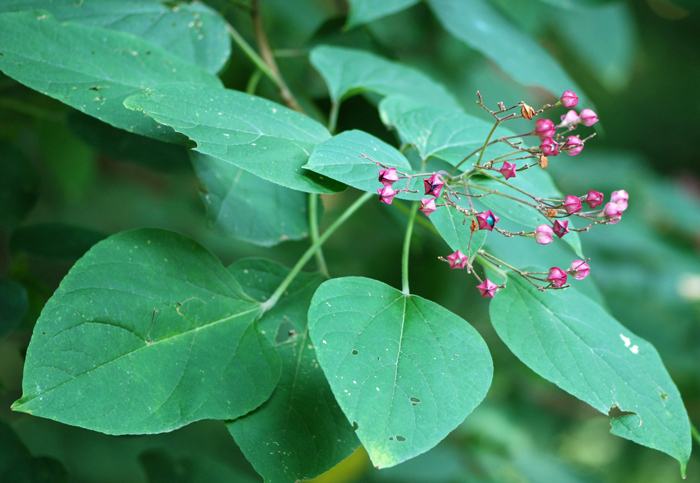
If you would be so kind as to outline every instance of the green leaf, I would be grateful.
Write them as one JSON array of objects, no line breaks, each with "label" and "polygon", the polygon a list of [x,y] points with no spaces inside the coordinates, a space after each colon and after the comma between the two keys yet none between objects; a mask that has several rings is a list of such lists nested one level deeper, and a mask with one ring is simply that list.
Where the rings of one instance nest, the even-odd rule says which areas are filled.
[{"label": "green leaf", "polygon": [[169,431],[200,419],[233,419],[250,411],[269,398],[278,380],[279,358],[269,341],[257,331],[256,320],[262,311],[260,305],[242,292],[240,286],[211,253],[193,241],[176,233],[154,229],[139,229],[117,234],[99,243],[77,262],[43,310],[28,348],[23,381],[23,397],[12,406],[16,410],[109,434],[139,434]]},{"label": "green leaf", "polygon": [[24,286],[14,280],[6,278],[0,278],[0,339],[3,338],[15,328],[27,313],[29,306],[29,301],[27,292]]},{"label": "green leaf", "polygon": [[[406,112],[395,123],[403,142],[415,146],[423,160],[436,156],[446,161],[454,167],[475,150],[481,148],[495,124],[471,115],[438,108],[425,107]],[[484,161],[515,151],[504,143],[497,143],[484,150]],[[478,153],[462,165],[463,170],[471,168],[478,158]],[[502,128],[494,133],[493,138],[514,134],[511,131]]]},{"label": "green leaf", "polygon": [[32,163],[15,147],[4,143],[0,143],[0,159],[2,159],[2,176],[0,176],[0,226],[11,228],[20,223],[29,213],[34,206],[39,196],[40,182],[39,174]]},{"label": "green leaf", "polygon": [[216,73],[223,67],[231,53],[230,40],[224,19],[215,11],[200,3],[171,2],[157,1],[129,0],[101,0],[97,1],[53,0],[4,0],[0,5],[0,12],[13,12],[33,10],[47,10],[59,21],[94,27],[99,27],[122,32],[136,36],[159,46],[165,50],[212,73]]},{"label": "green leaf", "polygon": [[74,261],[80,258],[94,245],[105,238],[105,234],[88,228],[61,223],[42,223],[31,225],[26,225],[18,228],[12,233],[9,243],[10,252],[14,255],[21,252],[48,259]]},{"label": "green leaf", "polygon": [[217,77],[148,42],[121,32],[69,23],[62,24],[48,14],[40,12],[22,12],[0,14],[0,71],[33,89],[119,128],[169,142],[181,142],[183,137],[142,115],[124,108],[123,102],[126,97],[161,83],[181,82],[220,88],[221,84]]},{"label": "green leaf", "polygon": [[452,206],[439,207],[439,208],[428,217],[440,234],[453,251],[459,250],[463,253],[469,255],[474,255],[484,244],[487,234],[486,230],[475,231],[472,238],[471,223],[472,217],[467,217]]},{"label": "green leaf", "polygon": [[[610,91],[620,91],[628,85],[633,72],[637,46],[637,35],[634,16],[629,5],[623,2],[616,2],[596,9],[582,9],[574,14],[570,11],[561,11],[554,14],[552,23],[565,43],[589,69],[592,74]],[[595,35],[587,34],[595,31]]]},{"label": "green leaf", "polygon": [[165,173],[192,173],[192,168],[188,154],[188,150],[185,146],[163,142],[119,129],[97,119],[74,110],[66,116],[68,126],[72,133],[82,141],[101,153],[115,160],[131,162],[138,165]]},{"label": "green leaf", "polygon": [[201,194],[207,213],[207,226],[217,233],[263,246],[272,246],[287,240],[298,240],[308,236],[309,229],[307,206],[307,194],[284,187],[265,180],[218,158],[191,151],[191,159],[197,175],[204,188]]},{"label": "green leaf", "polygon": [[371,0],[349,0],[350,8],[347,25],[348,28],[352,28],[398,12],[417,4],[421,0],[385,0],[378,2]]},{"label": "green leaf", "polygon": [[[380,167],[371,160],[361,156],[363,154],[386,166],[394,167],[405,173],[413,173],[413,170],[404,155],[393,147],[366,132],[358,130],[352,130],[343,132],[316,146],[308,162],[304,167],[314,172],[364,191],[375,192],[382,186],[378,179]],[[396,198],[415,200],[420,199],[422,191],[418,193],[399,193]],[[422,188],[422,181],[415,177],[408,186],[413,190]],[[406,183],[400,179],[395,185],[395,189],[404,188]]]},{"label": "green leaf", "polygon": [[426,0],[429,6],[447,31],[470,47],[481,52],[519,83],[528,86],[541,86],[557,97],[565,90],[574,90],[579,96],[581,105],[590,107],[590,103],[580,88],[563,69],[561,65],[551,54],[532,38],[519,30],[507,20],[486,0]]},{"label": "green leaf", "polygon": [[407,295],[378,281],[363,278],[350,277],[324,282],[313,297],[309,311],[309,331],[321,365],[341,408],[356,428],[356,432],[375,466],[382,468],[395,465],[430,449],[448,435],[483,399],[491,383],[493,368],[488,348],[482,338],[467,322],[438,305],[415,295]]},{"label": "green leaf", "polygon": [[[277,305],[261,319],[260,326],[273,327],[285,319],[295,325],[296,333],[278,347],[283,367],[279,384],[271,398],[254,412],[227,424],[229,431],[250,462],[266,481],[291,483],[316,477],[333,467],[351,454],[360,444],[352,427],[338,405],[318,363],[306,329],[306,314],[312,295],[322,280],[318,274],[300,274]],[[290,271],[270,260],[254,259],[236,263],[231,270],[249,294],[252,288],[261,301],[267,299]]]},{"label": "green leaf", "polygon": [[402,96],[410,100],[437,107],[454,108],[460,105],[444,87],[421,72],[397,62],[393,62],[365,51],[331,46],[320,46],[313,49],[310,56],[310,62],[321,75],[328,86],[331,99],[335,104],[347,98],[365,91],[373,92],[385,96]]},{"label": "green leaf", "polygon": [[612,433],[666,453],[680,461],[683,474],[690,455],[691,445],[689,420],[679,393],[654,347],[627,329],[590,299],[574,290],[541,293],[519,278],[510,278],[506,288],[500,291],[490,306],[490,316],[497,333],[515,355],[536,373],[605,414],[614,409],[634,413],[612,418]]},{"label": "green leaf", "polygon": [[160,123],[167,125],[186,135],[197,143],[196,151],[215,157],[276,184],[301,191],[316,193],[332,193],[342,190],[342,186],[302,169],[315,145],[331,137],[326,129],[311,118],[259,97],[231,90],[181,84],[172,84],[150,89],[125,101],[125,105],[130,109],[142,111]]}]

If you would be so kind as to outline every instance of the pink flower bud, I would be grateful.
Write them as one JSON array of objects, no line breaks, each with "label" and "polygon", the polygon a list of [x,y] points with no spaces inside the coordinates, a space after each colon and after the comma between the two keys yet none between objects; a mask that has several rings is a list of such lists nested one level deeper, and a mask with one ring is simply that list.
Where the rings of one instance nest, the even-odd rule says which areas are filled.
[{"label": "pink flower bud", "polygon": [[552,236],[553,232],[552,228],[549,225],[543,224],[537,227],[535,231],[535,239],[538,244],[545,245],[550,243],[554,240]]},{"label": "pink flower bud", "polygon": [[440,192],[444,183],[437,174],[433,174],[433,176],[429,178],[424,178],[425,194],[431,194],[437,198],[440,194]]},{"label": "pink flower bud", "polygon": [[580,122],[579,114],[574,110],[569,110],[565,116],[561,116],[561,123],[558,127],[566,127],[575,125]]},{"label": "pink flower bud", "polygon": [[628,202],[629,194],[624,190],[619,190],[613,192],[611,196],[611,202],[615,203],[620,207],[620,212],[624,212],[628,206]]},{"label": "pink flower bud", "polygon": [[504,178],[507,180],[511,178],[516,176],[516,164],[507,162],[508,161],[504,161],[503,165],[498,171],[503,174]]},{"label": "pink flower bud", "polygon": [[542,153],[546,156],[557,156],[559,153],[558,148],[559,148],[558,144],[551,138],[545,138],[540,146]]},{"label": "pink flower bud", "polygon": [[596,113],[590,109],[582,109],[580,116],[581,123],[587,126],[591,126],[598,122],[598,118]]},{"label": "pink flower bud", "polygon": [[538,119],[535,124],[535,128],[534,133],[538,136],[541,141],[547,138],[553,137],[556,131],[554,124],[551,120],[547,119]]},{"label": "pink flower bud", "polygon": [[582,207],[581,201],[578,197],[570,195],[565,196],[565,201],[562,205],[566,211],[568,215],[574,214],[580,211]]},{"label": "pink flower bud", "polygon": [[617,203],[613,202],[608,202],[605,206],[603,210],[603,215],[605,219],[610,221],[610,224],[615,224],[619,222],[622,215],[622,211]]},{"label": "pink flower bud", "polygon": [[580,153],[584,147],[583,143],[578,136],[569,136],[566,141],[564,145],[563,150],[567,152],[570,156],[574,156]]},{"label": "pink flower bud", "polygon": [[574,278],[577,280],[583,280],[589,275],[590,271],[590,267],[585,261],[581,260],[574,260],[571,265],[567,272]]},{"label": "pink flower bud", "polygon": [[485,211],[487,212],[480,213],[476,215],[477,222],[478,220],[479,229],[484,229],[490,231],[492,231],[493,228],[499,220],[500,218],[496,216],[489,210]]},{"label": "pink flower bud", "polygon": [[561,103],[564,107],[571,108],[576,106],[578,102],[578,96],[574,92],[570,91],[565,91],[562,95],[560,99]]},{"label": "pink flower bud", "polygon": [[399,179],[396,168],[389,168],[387,169],[380,169],[379,174],[379,181],[385,186],[390,186]]},{"label": "pink flower bud", "polygon": [[592,190],[590,190],[586,196],[585,200],[591,209],[595,208],[603,203],[604,197],[603,193]]},{"label": "pink flower bud", "polygon": [[569,231],[568,227],[569,221],[567,220],[555,220],[553,228],[553,232],[560,238],[562,238],[565,234],[569,233]]},{"label": "pink flower bud", "polygon": [[421,211],[427,216],[428,216],[437,209],[436,208],[435,198],[428,198],[426,199],[421,199],[421,206],[420,211]]},{"label": "pink flower bud", "polygon": [[465,268],[468,258],[465,254],[458,250],[457,251],[447,256],[447,259],[450,265],[451,269],[460,269]]},{"label": "pink flower bud", "polygon": [[393,199],[396,193],[391,186],[385,186],[382,188],[376,189],[379,195],[380,201],[388,205],[392,204]]},{"label": "pink flower bud", "polygon": [[499,287],[488,279],[485,279],[481,284],[477,286],[477,288],[481,294],[482,298],[493,298],[498,288]]},{"label": "pink flower bud", "polygon": [[547,278],[550,282],[553,287],[559,288],[565,285],[567,280],[567,273],[557,267],[550,267],[549,274]]}]

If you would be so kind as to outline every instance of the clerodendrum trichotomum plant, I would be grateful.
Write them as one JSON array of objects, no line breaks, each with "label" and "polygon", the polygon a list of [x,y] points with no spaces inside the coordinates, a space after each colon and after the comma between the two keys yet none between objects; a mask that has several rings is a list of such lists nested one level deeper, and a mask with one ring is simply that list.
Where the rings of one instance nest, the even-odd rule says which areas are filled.
[{"label": "clerodendrum trichotomum plant", "polygon": [[[74,265],[41,311],[26,353],[22,395],[13,410],[112,435],[162,434],[202,419],[222,420],[245,456],[266,482],[292,482],[314,478],[341,462],[362,444],[376,468],[389,468],[428,451],[448,436],[487,397],[494,369],[488,345],[468,322],[435,302],[410,292],[409,255],[416,223],[423,226],[445,250],[439,260],[467,274],[463,289],[490,299],[489,314],[493,327],[507,347],[536,374],[612,418],[612,433],[677,458],[684,474],[691,448],[691,427],[680,395],[653,346],[623,326],[576,285],[597,268],[585,254],[579,235],[589,231],[618,229],[629,200],[625,190],[602,193],[594,183],[583,192],[562,194],[546,168],[568,156],[577,156],[590,143],[598,118],[591,108],[575,109],[589,102],[574,84],[541,84],[551,92],[566,89],[559,100],[536,109],[521,101],[511,107],[476,96],[481,115],[468,114],[448,90],[418,71],[363,50],[326,45],[312,47],[305,67],[320,74],[331,96],[327,127],[310,97],[300,101],[284,82],[264,30],[258,1],[238,7],[253,14],[257,51],[217,12],[200,3],[124,1],[17,1],[0,5],[0,69],[8,77],[112,126],[111,136],[140,134],[146,154],[157,158],[163,145],[188,150],[212,227],[223,234],[263,246],[308,236],[311,244],[291,270],[265,257],[242,259],[226,267],[210,251],[186,236],[162,229],[140,228],[115,234],[93,245]],[[367,277],[330,277],[321,248],[368,200],[393,211],[405,227],[400,289]],[[370,93],[397,148],[362,130],[337,131],[341,101],[359,92]],[[229,35],[256,66],[245,92],[226,88],[217,75],[230,55]],[[320,194],[328,200],[349,186],[364,193],[320,232]],[[430,7],[449,32],[459,12],[458,2],[427,0]],[[540,254],[556,246],[568,252],[566,264],[539,266],[527,257],[530,250]],[[279,103],[256,95],[261,75],[270,80],[268,91]],[[379,228],[369,222],[366,238],[370,244]],[[315,257],[317,272],[301,272]]]}]

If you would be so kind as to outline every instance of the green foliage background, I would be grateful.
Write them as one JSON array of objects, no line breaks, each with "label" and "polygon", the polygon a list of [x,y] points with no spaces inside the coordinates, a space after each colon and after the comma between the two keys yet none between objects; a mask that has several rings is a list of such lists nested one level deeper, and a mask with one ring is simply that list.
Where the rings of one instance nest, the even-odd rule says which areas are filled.
[{"label": "green foliage background", "polygon": [[[474,102],[477,89],[491,105],[502,100],[509,106],[523,100],[534,106],[553,100],[563,79],[575,79],[585,107],[594,106],[602,122],[597,136],[577,158],[551,159],[550,170],[563,193],[625,189],[630,193],[630,207],[621,223],[582,235],[585,255],[592,257],[592,275],[610,313],[631,330],[654,344],[679,388],[692,422],[700,422],[700,197],[700,165],[694,135],[700,126],[694,113],[700,110],[700,52],[695,48],[700,11],[691,1],[509,0],[448,2],[386,1],[379,14],[371,1],[267,0],[262,3],[265,26],[284,77],[306,111],[325,126],[333,100],[354,92],[351,85],[330,94],[316,68],[323,59],[307,58],[312,46],[327,44],[363,49],[414,67],[445,86],[470,114],[482,115]],[[148,436],[109,436],[9,411],[10,405],[21,396],[21,378],[27,344],[37,317],[67,271],[88,248],[108,235],[143,226],[177,230],[210,248],[226,266],[248,256],[265,256],[292,267],[309,242],[291,241],[265,248],[229,238],[257,220],[241,216],[240,225],[231,225],[217,198],[201,196],[196,174],[207,181],[206,163],[176,144],[143,145],[141,136],[118,131],[0,74],[0,336],[0,435],[3,444],[15,449],[3,456],[25,470],[13,481],[140,482],[173,481],[261,481],[222,424],[203,420],[170,433]],[[398,482],[663,482],[679,480],[677,462],[663,454],[610,435],[609,419],[540,378],[513,356],[488,321],[488,306],[470,285],[435,259],[445,251],[444,242],[417,226],[412,256],[412,292],[468,318],[490,347],[495,367],[493,384],[483,404],[435,449],[394,468],[376,472],[361,451],[319,481]],[[334,277],[362,275],[399,287],[401,246],[405,216],[372,202],[323,246]],[[385,128],[376,107],[378,96],[419,90],[417,83],[378,78],[372,93],[346,98],[339,107],[337,132],[360,128],[397,147],[397,136]],[[256,68],[235,43],[227,63],[198,54],[204,80],[218,70],[227,88],[245,91]],[[206,1],[253,44],[254,36],[245,1]],[[274,219],[246,238],[304,238],[303,212],[289,234],[277,231]],[[322,197],[327,221],[354,201],[356,191]],[[525,265],[532,247],[523,240],[509,240],[501,247]],[[262,76],[256,94],[281,103],[274,85]],[[695,454],[689,462],[687,482],[700,482],[700,459]],[[441,20],[432,11],[447,3],[458,12]],[[0,6],[0,12],[33,2],[13,0]],[[478,35],[478,22],[488,26],[488,35]],[[304,204],[303,197],[278,202]],[[559,257],[554,249],[544,257]]]}]

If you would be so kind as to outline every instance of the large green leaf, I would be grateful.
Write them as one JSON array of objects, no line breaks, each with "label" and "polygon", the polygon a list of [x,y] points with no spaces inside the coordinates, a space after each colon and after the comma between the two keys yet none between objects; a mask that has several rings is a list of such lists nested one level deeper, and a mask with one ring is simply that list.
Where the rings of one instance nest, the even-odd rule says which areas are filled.
[{"label": "large green leaf", "polygon": [[449,33],[472,48],[481,52],[518,82],[530,86],[541,86],[557,96],[566,90],[573,90],[578,94],[582,105],[588,104],[583,92],[552,55],[532,38],[519,30],[501,15],[488,0],[426,0],[438,19]]},{"label": "large green leaf", "polygon": [[199,419],[233,419],[250,411],[269,398],[279,378],[279,358],[269,341],[258,332],[256,321],[261,312],[260,304],[245,295],[240,286],[213,255],[195,242],[179,234],[158,229],[140,229],[115,235],[98,244],[76,263],[42,311],[29,346],[24,371],[22,398],[13,404],[13,409],[110,434],[156,433],[172,430]]},{"label": "large green leaf", "polygon": [[[279,325],[283,319],[294,324],[296,333],[278,347],[283,367],[279,384],[271,398],[254,412],[227,424],[229,431],[255,469],[269,482],[292,483],[313,478],[325,472],[350,455],[360,444],[352,427],[338,405],[318,363],[306,329],[306,312],[313,293],[321,281],[320,275],[300,274],[277,306],[261,318],[261,327]],[[230,269],[249,293],[255,292],[259,301],[266,300],[290,271],[270,260],[252,259],[236,263]]]},{"label": "large green leaf", "polygon": [[110,29],[134,35],[157,45],[189,62],[196,64],[210,72],[216,73],[224,66],[231,52],[230,41],[225,21],[219,14],[201,3],[167,2],[155,0],[58,0],[4,0],[0,5],[0,12],[12,12],[34,10],[48,10],[58,21]]},{"label": "large green leaf", "polygon": [[346,98],[365,91],[374,92],[383,96],[401,96],[413,101],[418,101],[422,104],[448,108],[454,108],[460,104],[444,87],[421,72],[397,62],[393,62],[366,51],[332,46],[320,46],[313,49],[310,56],[310,61],[326,82],[333,102],[337,103]]},{"label": "large green leaf", "polygon": [[[566,10],[555,13],[552,23],[565,43],[577,54],[580,60],[588,66],[590,71],[608,90],[619,91],[629,83],[636,57],[637,35],[634,16],[629,5],[623,2],[615,2],[600,8],[582,9],[573,14]],[[587,34],[595,31],[595,35]]]},{"label": "large green leaf", "polygon": [[[371,160],[360,155],[365,155],[386,166],[393,167],[405,173],[413,173],[413,170],[404,155],[393,147],[366,132],[358,130],[350,130],[335,136],[317,145],[304,168],[308,169],[314,172],[364,191],[375,192],[383,186],[378,180],[380,167]],[[415,200],[421,198],[422,181],[415,177],[411,182],[409,187],[413,190],[419,190],[419,193],[399,193],[397,198]],[[394,184],[394,189],[403,189],[406,185],[406,180],[399,180]]]},{"label": "large green leaf", "polygon": [[167,141],[182,141],[183,137],[145,116],[124,108],[123,102],[126,97],[158,84],[177,82],[220,88],[221,84],[217,77],[149,42],[121,32],[69,23],[62,24],[46,12],[31,12],[5,13],[0,15],[0,68],[5,74],[38,91],[119,128]]},{"label": "large green leaf", "polygon": [[490,306],[491,320],[498,334],[515,355],[541,376],[605,414],[614,408],[631,413],[612,418],[612,433],[666,453],[679,460],[683,473],[690,455],[691,443],[689,420],[680,395],[653,346],[627,329],[589,298],[574,290],[541,293],[519,278],[510,278],[507,287],[499,292]]},{"label": "large green leaf", "polygon": [[398,12],[418,3],[421,0],[383,0],[379,3],[374,0],[349,0],[350,8],[347,25],[350,28],[367,23],[385,16]]},{"label": "large green leaf", "polygon": [[[481,148],[495,124],[465,113],[457,113],[451,110],[429,107],[425,107],[409,111],[404,114],[396,121],[395,125],[401,137],[402,141],[415,147],[423,160],[433,156],[440,158],[455,166],[475,150]],[[503,143],[498,143],[487,148],[484,152],[483,162],[514,151],[511,147]],[[494,133],[492,139],[513,134],[510,130],[502,128]],[[461,166],[463,170],[471,168],[478,158],[477,154]]]},{"label": "large green leaf", "polygon": [[488,348],[479,335],[467,322],[438,305],[415,295],[408,295],[372,279],[349,277],[324,282],[313,297],[309,311],[309,331],[321,365],[341,408],[356,428],[356,432],[375,466],[382,468],[392,466],[424,452],[436,445],[468,415],[483,399],[491,383],[493,367]]},{"label": "large green leaf", "polygon": [[330,193],[342,190],[341,186],[302,168],[316,145],[331,136],[326,129],[311,118],[259,97],[232,90],[180,84],[172,84],[150,89],[126,100],[125,105],[130,109],[142,111],[160,123],[169,126],[186,135],[197,143],[196,151],[218,158],[236,167],[241,168],[271,182],[297,190],[316,193]]},{"label": "large green leaf", "polygon": [[191,151],[191,159],[197,175],[203,185],[202,196],[207,213],[207,223],[212,230],[222,235],[229,236],[263,246],[271,246],[287,240],[298,240],[307,236],[309,232],[307,197],[305,193],[274,184],[218,158]]}]

